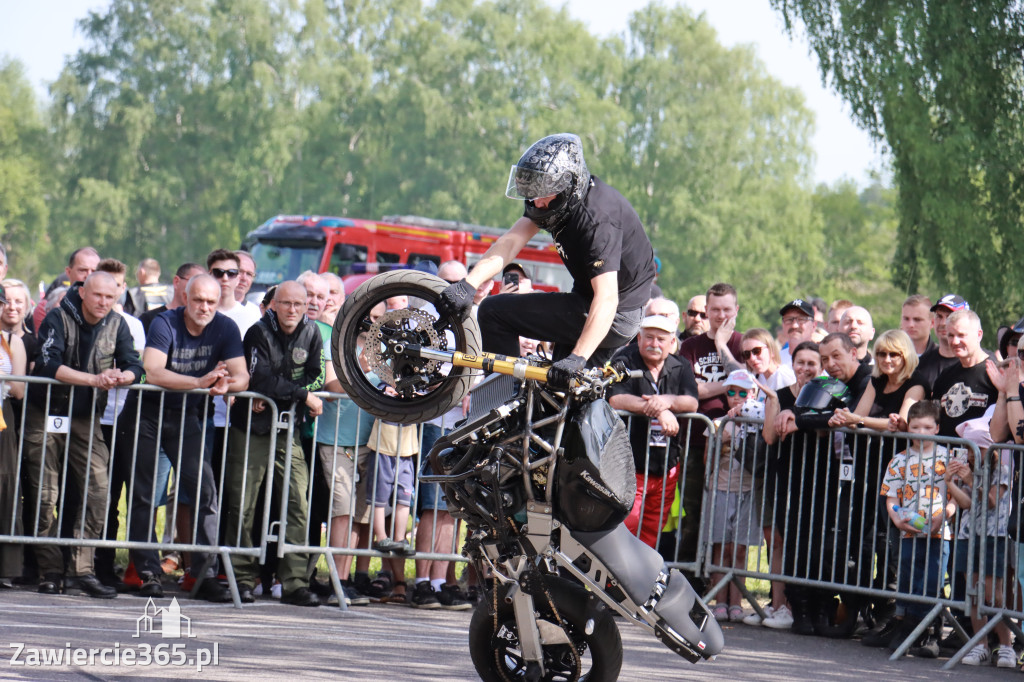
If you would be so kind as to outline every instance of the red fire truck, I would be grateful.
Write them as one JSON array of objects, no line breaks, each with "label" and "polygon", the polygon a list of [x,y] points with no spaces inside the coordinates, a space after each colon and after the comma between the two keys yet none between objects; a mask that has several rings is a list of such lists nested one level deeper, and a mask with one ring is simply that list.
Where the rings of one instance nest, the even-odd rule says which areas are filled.
[{"label": "red fire truck", "polygon": [[[296,215],[277,215],[246,236],[242,247],[251,252],[256,264],[256,277],[252,291],[262,291],[283,281],[297,278],[303,271],[332,272],[342,277],[347,293],[373,275],[393,269],[411,268],[424,259],[439,264],[449,260],[458,260],[471,267],[505,230],[452,221],[437,220],[413,216],[386,216],[380,221],[350,218]],[[569,291],[572,281],[559,256],[549,235],[540,232],[520,253],[516,260],[525,267],[535,289]]]}]

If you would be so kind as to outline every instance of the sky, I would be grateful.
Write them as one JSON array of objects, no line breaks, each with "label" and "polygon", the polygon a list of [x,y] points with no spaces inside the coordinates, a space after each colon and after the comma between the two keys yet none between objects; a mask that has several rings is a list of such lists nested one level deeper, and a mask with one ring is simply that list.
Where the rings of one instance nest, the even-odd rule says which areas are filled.
[{"label": "sky", "polygon": [[[810,55],[806,42],[799,38],[791,40],[784,31],[782,20],[770,7],[768,0],[661,0],[668,6],[684,5],[697,13],[703,12],[724,45],[751,44],[771,75],[787,85],[799,88],[804,94],[807,106],[815,113],[816,124],[812,144],[816,155],[814,181],[831,184],[845,177],[863,186],[870,182],[870,172],[884,172],[885,160],[867,134],[856,127],[850,119],[849,110],[839,97],[822,85],[816,59]],[[0,54],[19,59],[26,67],[28,77],[42,98],[46,98],[46,85],[57,77],[67,57],[83,46],[83,37],[74,24],[91,10],[101,10],[109,4],[106,0],[0,0]],[[547,0],[554,6],[566,6],[572,16],[584,22],[594,35],[605,36],[624,32],[631,13],[649,4],[649,0]]]}]

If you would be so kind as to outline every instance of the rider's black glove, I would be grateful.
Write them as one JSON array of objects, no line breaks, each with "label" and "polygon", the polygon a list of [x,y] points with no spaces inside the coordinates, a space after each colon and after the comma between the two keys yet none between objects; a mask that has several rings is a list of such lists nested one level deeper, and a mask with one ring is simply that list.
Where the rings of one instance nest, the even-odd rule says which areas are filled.
[{"label": "rider's black glove", "polygon": [[458,282],[452,283],[442,291],[435,307],[441,316],[461,321],[467,317],[472,306],[476,290],[465,278]]},{"label": "rider's black glove", "polygon": [[549,368],[547,378],[547,384],[553,388],[558,389],[569,389],[572,378],[583,370],[587,359],[575,354],[570,355],[556,362]]}]

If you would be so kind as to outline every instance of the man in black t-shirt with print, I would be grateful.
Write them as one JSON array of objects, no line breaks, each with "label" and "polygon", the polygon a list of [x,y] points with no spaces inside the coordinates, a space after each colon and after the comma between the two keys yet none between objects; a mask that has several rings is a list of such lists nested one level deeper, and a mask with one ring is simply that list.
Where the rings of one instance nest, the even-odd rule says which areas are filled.
[{"label": "man in black t-shirt with print", "polygon": [[981,346],[982,330],[980,319],[973,311],[964,309],[951,314],[946,321],[945,328],[949,346],[959,363],[947,368],[940,374],[933,387],[932,395],[940,404],[940,436],[957,437],[956,427],[963,422],[983,416],[988,406],[996,402],[998,391],[989,376],[986,362],[990,356]]},{"label": "man in black t-shirt with print", "polygon": [[[938,343],[920,355],[919,360],[918,372],[925,383],[927,389],[930,393],[939,375],[948,368],[958,364],[958,360],[950,348],[946,328],[948,318],[954,313],[960,310],[970,310],[970,306],[966,300],[955,294],[948,294],[941,297],[937,303],[930,308],[933,318],[932,323]],[[931,393],[934,398],[939,397]]]},{"label": "man in black t-shirt with print", "polygon": [[572,376],[587,365],[601,365],[638,333],[643,306],[648,302],[655,271],[653,250],[635,210],[620,193],[588,172],[578,135],[564,133],[545,137],[531,146],[512,169],[505,195],[526,201],[524,215],[488,249],[466,278],[445,289],[436,305],[440,313],[461,319],[469,313],[476,289],[499,273],[541,229],[550,232],[562,260],[573,278],[572,292],[539,293],[490,296],[478,309],[484,351],[518,357],[518,336],[555,342],[554,363],[549,374],[550,385],[567,388]]}]

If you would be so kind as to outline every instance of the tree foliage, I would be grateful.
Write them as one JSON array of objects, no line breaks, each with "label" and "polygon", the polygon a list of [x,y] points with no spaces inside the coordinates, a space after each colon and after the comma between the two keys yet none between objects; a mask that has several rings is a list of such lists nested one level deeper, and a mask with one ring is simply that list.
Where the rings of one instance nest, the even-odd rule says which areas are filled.
[{"label": "tree foliage", "polygon": [[49,209],[44,197],[51,191],[49,165],[51,155],[48,136],[32,90],[19,63],[9,60],[0,60],[0,240],[8,249],[9,257],[20,271],[33,271],[37,265],[37,258],[48,246],[45,240],[40,241],[41,229],[46,226],[49,218]]},{"label": "tree foliage", "polygon": [[955,290],[972,302],[988,326],[1018,319],[1024,304],[1024,292],[1017,284],[1016,267],[1024,253],[1020,236],[1024,209],[1024,100],[1021,53],[1024,46],[1024,4],[1005,1],[888,3],[847,0],[770,0],[791,27],[803,26],[824,76],[850,105],[860,124],[889,146],[899,193],[899,234],[893,281],[916,289],[923,278],[931,278],[945,290]]}]

